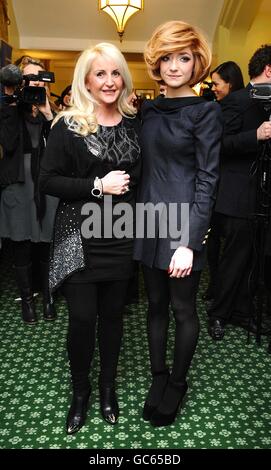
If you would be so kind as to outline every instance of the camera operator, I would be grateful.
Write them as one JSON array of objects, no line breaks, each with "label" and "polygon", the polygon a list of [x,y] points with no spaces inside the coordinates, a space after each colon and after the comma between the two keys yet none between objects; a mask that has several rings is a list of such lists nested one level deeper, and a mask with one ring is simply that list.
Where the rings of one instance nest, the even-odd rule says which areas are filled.
[{"label": "camera operator", "polygon": [[251,81],[246,88],[231,93],[221,101],[224,120],[224,131],[222,148],[220,180],[215,210],[219,217],[220,230],[225,241],[218,267],[216,290],[214,299],[208,310],[209,320],[209,334],[215,340],[221,340],[224,335],[224,328],[226,324],[236,312],[240,312],[245,322],[244,326],[249,326],[250,299],[249,288],[253,242],[252,217],[255,212],[256,200],[256,176],[253,171],[261,143],[271,138],[271,123],[267,112],[262,104],[250,97],[250,91],[255,83],[271,83],[271,45],[263,45],[255,52],[249,63],[249,74]]},{"label": "camera operator", "polygon": [[[33,104],[23,101],[24,82],[21,90],[17,88],[21,85],[21,73],[24,78],[28,76],[32,79],[26,81],[27,86],[34,87],[44,87],[45,83],[35,79],[39,72],[45,70],[43,63],[38,60],[27,57],[23,57],[19,67],[11,66],[2,69],[1,77],[4,96],[1,100],[0,115],[0,144],[3,150],[3,155],[0,161],[0,185],[2,189],[0,212],[0,237],[12,240],[15,274],[22,301],[22,320],[28,324],[36,324],[37,318],[33,297],[32,278],[32,253],[34,248],[40,262],[40,275],[42,283],[44,320],[54,320],[57,316],[53,305],[50,301],[48,289],[48,271],[49,249],[52,236],[54,216],[58,202],[57,198],[41,195],[38,186],[38,181],[40,165],[52,121],[54,116],[46,92],[44,103],[37,102]],[[27,88],[31,91],[36,89]]]}]

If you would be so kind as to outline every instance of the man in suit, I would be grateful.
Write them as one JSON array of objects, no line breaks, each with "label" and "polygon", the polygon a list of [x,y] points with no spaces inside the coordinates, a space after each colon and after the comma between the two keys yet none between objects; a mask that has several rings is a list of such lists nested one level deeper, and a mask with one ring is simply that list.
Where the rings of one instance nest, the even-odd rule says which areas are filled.
[{"label": "man in suit", "polygon": [[233,312],[240,311],[245,315],[248,323],[250,307],[250,298],[249,283],[253,244],[253,230],[252,217],[255,212],[257,184],[255,171],[258,153],[263,142],[271,138],[271,124],[268,114],[263,105],[259,100],[251,98],[250,91],[253,86],[259,83],[271,83],[271,45],[263,45],[255,52],[249,63],[249,70],[250,82],[247,87],[232,93],[223,100],[222,107],[224,122],[224,128],[221,159],[221,173],[215,209],[218,215],[224,240],[224,247],[219,263],[216,295],[208,309],[209,321],[209,334],[215,340],[221,340],[224,335],[224,327],[231,318]]}]

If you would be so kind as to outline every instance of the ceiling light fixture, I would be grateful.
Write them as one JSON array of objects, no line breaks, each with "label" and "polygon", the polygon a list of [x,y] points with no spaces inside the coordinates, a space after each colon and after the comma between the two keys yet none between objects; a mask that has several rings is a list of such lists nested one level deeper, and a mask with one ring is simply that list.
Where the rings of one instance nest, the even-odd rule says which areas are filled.
[{"label": "ceiling light fixture", "polygon": [[118,33],[120,37],[120,42],[122,42],[122,38],[124,33],[125,26],[127,22],[134,14],[143,10],[144,6],[144,0],[99,0],[99,10],[106,12],[114,21],[116,24]]}]

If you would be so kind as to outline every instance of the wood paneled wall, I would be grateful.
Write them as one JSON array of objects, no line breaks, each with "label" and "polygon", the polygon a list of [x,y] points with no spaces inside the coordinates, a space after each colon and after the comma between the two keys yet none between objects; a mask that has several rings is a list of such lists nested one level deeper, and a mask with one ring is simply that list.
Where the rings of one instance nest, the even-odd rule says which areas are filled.
[{"label": "wood paneled wall", "polygon": [[9,20],[8,13],[7,0],[0,0],[0,39],[1,37],[4,41],[8,42],[8,28]]}]

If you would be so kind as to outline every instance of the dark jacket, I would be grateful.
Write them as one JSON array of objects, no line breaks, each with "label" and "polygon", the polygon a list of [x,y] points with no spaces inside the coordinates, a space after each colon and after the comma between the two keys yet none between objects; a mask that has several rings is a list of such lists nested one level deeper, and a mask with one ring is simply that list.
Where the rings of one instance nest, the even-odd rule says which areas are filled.
[{"label": "dark jacket", "polygon": [[173,254],[177,247],[173,248],[171,242],[177,241],[178,245],[187,246],[194,250],[194,258],[193,269],[198,270],[203,268],[203,246],[206,234],[208,230],[210,218],[218,176],[220,141],[222,130],[221,110],[217,103],[206,101],[200,97],[166,98],[158,97],[155,101],[147,101],[142,110],[142,118],[143,122],[141,136],[143,167],[142,181],[140,185],[138,202],[157,204],[163,202],[169,209],[169,203],[178,203],[177,217],[182,229],[187,226],[188,220],[181,215],[181,204],[186,203],[189,208],[189,228],[188,239],[184,240],[174,238],[169,234],[161,239],[161,226],[156,223],[155,237],[148,236],[145,229],[144,238],[137,238],[135,245],[135,258],[150,267],[154,266],[163,269],[167,269]]},{"label": "dark jacket", "polygon": [[255,172],[258,150],[260,149],[260,145],[257,140],[257,129],[264,121],[268,120],[268,114],[264,109],[263,104],[256,99],[250,98],[250,89],[253,87],[249,84],[246,88],[237,91],[230,94],[221,101],[221,105],[224,123],[224,127],[221,156],[221,160],[220,179],[215,211],[230,216],[242,218],[247,218],[254,212],[256,199],[256,181]]},{"label": "dark jacket", "polygon": [[[4,106],[0,108],[0,144],[3,150],[2,158],[0,160],[0,186],[5,187],[11,184],[19,182],[24,182],[24,153],[31,153],[32,151],[31,142],[24,124],[25,120],[24,111],[20,106],[13,106]],[[51,121],[47,121],[40,113],[41,129],[39,147],[35,151],[35,161],[32,166],[33,170],[33,177],[34,183],[37,177],[41,160],[50,129],[51,125]]]},{"label": "dark jacket", "polygon": [[23,160],[23,138],[22,129],[17,106],[5,106],[0,109],[0,143],[3,149],[2,156],[0,160],[0,186],[4,187],[10,184],[24,181]]},{"label": "dark jacket", "polygon": [[[0,144],[2,148],[2,157],[0,160],[0,187],[6,187],[15,183],[24,183],[25,179],[24,170],[24,154],[31,153],[31,174],[34,185],[34,199],[36,207],[37,218],[41,225],[46,211],[46,200],[39,190],[38,180],[41,162],[52,121],[48,121],[41,112],[34,118],[30,111],[27,111],[24,105],[19,104],[14,106],[10,105],[4,106],[0,108]],[[33,148],[31,138],[27,129],[27,121],[31,122],[38,126],[38,145]]]}]

